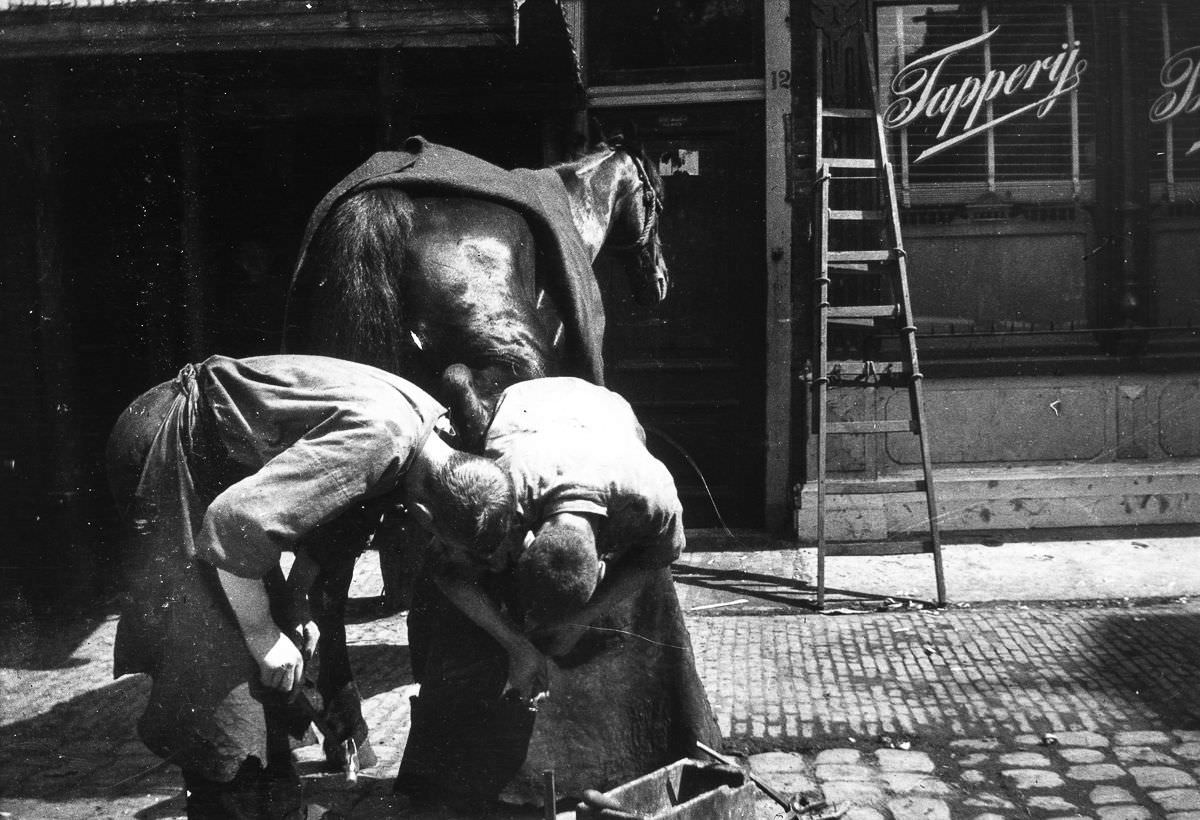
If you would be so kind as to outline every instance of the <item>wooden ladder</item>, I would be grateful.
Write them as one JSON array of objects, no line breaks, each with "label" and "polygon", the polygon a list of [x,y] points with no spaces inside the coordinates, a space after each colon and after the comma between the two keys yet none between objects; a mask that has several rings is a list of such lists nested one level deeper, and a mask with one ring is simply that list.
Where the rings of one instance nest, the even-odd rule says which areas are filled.
[{"label": "wooden ladder", "polygon": [[[869,36],[864,44],[872,104],[870,108],[828,108],[824,106],[822,36],[818,30],[815,40],[815,133],[814,236],[816,277],[814,282],[813,429],[817,439],[817,536],[818,554],[817,607],[825,607],[825,561],[828,556],[933,553],[939,607],[946,603],[937,505],[916,340],[895,184],[887,153],[883,123],[874,98],[877,81]],[[886,483],[888,491],[924,491],[928,513],[929,539],[877,542],[829,542],[826,537],[826,497],[832,486],[827,477],[827,436],[832,435],[915,434],[919,442],[924,480]],[[874,387],[882,383],[908,386],[910,418],[828,422],[830,383],[840,386]],[[830,324],[890,328],[899,338],[901,361],[830,361],[829,356],[829,328]],[[872,126],[866,141],[873,142],[874,156],[868,158],[827,156],[825,129],[832,122],[841,122],[843,132],[854,132],[853,123]],[[886,304],[831,305],[831,270],[843,277],[875,277],[873,292],[890,294]],[[866,223],[875,225],[876,247],[831,250],[830,224],[851,227],[860,222],[857,232],[860,243]],[[848,207],[841,201],[831,208],[831,190],[843,183],[859,186],[860,199],[864,186],[872,189],[870,208]],[[843,199],[852,191],[841,191],[836,198]]]}]

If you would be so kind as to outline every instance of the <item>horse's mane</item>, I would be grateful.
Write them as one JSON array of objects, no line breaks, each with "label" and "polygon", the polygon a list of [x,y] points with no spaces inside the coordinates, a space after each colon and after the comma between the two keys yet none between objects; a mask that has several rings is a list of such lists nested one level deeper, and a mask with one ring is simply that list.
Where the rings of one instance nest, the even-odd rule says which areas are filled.
[{"label": "horse's mane", "polygon": [[580,163],[593,156],[597,164],[604,159],[605,152],[623,152],[640,164],[649,178],[660,201],[665,200],[665,192],[656,166],[645,152],[644,145],[635,133],[633,137],[626,137],[623,133],[619,132],[612,135],[608,135],[593,143],[583,152],[576,151],[571,159],[558,163],[552,164],[550,168],[557,171],[570,170],[577,174],[589,172],[593,168],[585,164],[581,168]]}]

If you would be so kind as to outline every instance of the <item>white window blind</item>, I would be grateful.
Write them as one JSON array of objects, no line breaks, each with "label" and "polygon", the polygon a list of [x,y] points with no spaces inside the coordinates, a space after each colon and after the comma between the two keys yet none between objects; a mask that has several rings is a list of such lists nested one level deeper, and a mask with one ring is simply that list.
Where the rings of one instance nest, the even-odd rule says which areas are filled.
[{"label": "white window blind", "polygon": [[1023,202],[1090,200],[1094,197],[1095,132],[1094,85],[1087,66],[1093,59],[1091,5],[1065,2],[993,0],[967,3],[884,3],[876,6],[877,51],[881,100],[902,195],[907,204],[970,202],[988,194]]}]

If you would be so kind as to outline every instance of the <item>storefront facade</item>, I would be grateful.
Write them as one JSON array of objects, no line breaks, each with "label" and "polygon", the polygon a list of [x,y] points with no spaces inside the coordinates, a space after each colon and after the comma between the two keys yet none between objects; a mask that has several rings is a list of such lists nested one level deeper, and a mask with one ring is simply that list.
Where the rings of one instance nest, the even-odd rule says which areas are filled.
[{"label": "storefront facade", "polygon": [[[670,299],[655,310],[634,305],[618,266],[603,258],[597,268],[609,311],[608,382],[632,401],[651,432],[650,445],[678,477],[689,525],[811,539],[815,515],[810,395],[815,37],[822,37],[826,104],[867,104],[866,50],[879,68],[877,90],[898,187],[945,530],[1200,523],[1200,14],[1187,0],[994,0],[937,4],[879,0],[552,0],[452,2],[51,4],[0,0],[0,114],[13,137],[0,143],[6,235],[0,247],[5,377],[12,395],[0,422],[0,463],[9,532],[28,549],[14,561],[35,574],[89,555],[108,510],[100,454],[110,419],[140,388],[170,376],[180,361],[215,351],[239,355],[274,351],[288,270],[306,213],[328,187],[372,151],[417,132],[507,165],[537,165],[564,157],[585,120],[610,133],[634,127],[663,174],[668,198],[662,233],[674,276]],[[909,437],[838,437],[830,449],[833,473],[858,491],[830,498],[830,536],[873,540],[924,527],[922,497],[898,491],[920,466]],[[905,396],[881,388],[834,392],[832,417],[858,421],[901,414]],[[846,357],[881,347],[853,327],[832,339]]]},{"label": "storefront facade", "polygon": [[[899,191],[940,495],[943,529],[972,530],[1196,523],[1200,518],[1200,342],[1200,215],[1194,190],[1200,169],[1200,123],[1195,102],[1199,13],[1187,2],[1005,2],[940,3],[877,2],[866,8],[879,75],[878,91]],[[919,496],[869,492],[831,498],[840,537],[883,538],[925,524]],[[889,480],[912,475],[919,462],[907,436],[843,443],[835,461],[844,476],[885,487]],[[881,390],[855,405],[845,397],[842,413],[896,417],[904,398]],[[813,520],[815,492],[806,486],[798,496],[800,531]]]},{"label": "storefront facade", "polygon": [[[660,152],[673,219],[663,229],[675,266],[676,302],[656,315],[613,309],[613,384],[676,440],[659,448],[680,479],[692,523],[714,526],[710,489],[726,523],[811,539],[816,520],[806,364],[811,354],[813,37],[823,37],[826,104],[869,104],[865,49],[878,65],[878,88],[899,195],[945,530],[976,530],[1200,523],[1200,219],[1195,188],[1200,180],[1200,13],[1188,2],[995,0],[939,4],[857,0],[615,4],[583,1],[573,18],[593,116],[636,120]],[[923,496],[899,491],[920,467],[911,436],[837,437],[831,445],[831,470],[857,491],[829,498],[832,538],[886,538],[925,526]],[[880,388],[834,391],[833,416],[846,421],[905,416],[906,393]],[[844,359],[889,345],[853,327],[833,334]],[[709,483],[704,487],[674,444],[689,452]]]}]

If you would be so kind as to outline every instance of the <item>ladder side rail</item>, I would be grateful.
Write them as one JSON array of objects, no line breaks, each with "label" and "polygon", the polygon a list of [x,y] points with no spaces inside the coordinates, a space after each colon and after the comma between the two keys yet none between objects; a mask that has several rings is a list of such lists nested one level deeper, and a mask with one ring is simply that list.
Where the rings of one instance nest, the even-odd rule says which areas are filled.
[{"label": "ladder side rail", "polygon": [[823,97],[824,93],[823,82],[823,45],[821,32],[818,28],[814,34],[814,46],[813,50],[814,60],[814,117],[815,129],[813,149],[814,157],[814,170],[819,177],[824,159],[824,129],[823,122],[825,117]]},{"label": "ladder side rail", "polygon": [[814,302],[813,353],[812,418],[817,437],[817,609],[823,609],[825,596],[827,429],[828,376],[827,367],[828,328],[826,309],[829,299],[828,237],[829,171],[824,162],[823,44],[821,31],[817,28],[814,32],[814,147],[814,259],[816,276],[812,293]]},{"label": "ladder side rail", "polygon": [[[908,280],[906,255],[902,246],[900,219],[894,179],[889,162],[885,161],[885,194],[888,198],[885,209],[890,215],[890,228],[897,251],[896,271],[898,283],[902,343],[909,368],[909,394],[911,418],[916,421],[915,429],[920,450],[925,487],[926,502],[937,592],[937,601],[940,607],[946,605],[946,595],[940,533],[939,515],[929,433],[924,408],[923,374],[920,367],[916,341],[916,328],[912,310]],[[880,132],[882,130],[882,119],[877,117]],[[884,149],[880,142],[881,154]]]},{"label": "ladder side rail", "polygon": [[[920,443],[931,538],[927,546],[934,556],[939,606],[946,603],[936,499],[930,452],[923,409],[924,401],[913,319],[894,174],[886,149],[886,136],[876,94],[877,79],[870,33],[863,33],[872,107],[868,109],[826,110],[824,103],[824,45],[820,30],[814,31],[814,150],[813,217],[815,279],[812,295],[814,301],[812,411],[810,416],[817,438],[817,609],[823,609],[825,598],[825,561],[828,555],[859,554],[826,541],[826,509],[828,489],[828,436],[832,434],[888,433],[901,428],[916,434]],[[881,306],[830,308],[831,264],[853,265],[872,260],[886,262],[891,272],[892,302],[905,352],[905,361],[898,363],[905,372],[911,408],[910,419],[904,422],[830,423],[828,418],[831,375],[829,357],[829,324],[834,316],[874,315]],[[881,244],[891,247],[888,251],[831,252],[831,220],[857,216],[858,212],[830,210],[834,166],[848,168],[862,167],[862,160],[824,157],[826,116],[860,117],[874,120],[876,197],[881,201]]]},{"label": "ladder side rail", "polygon": [[[867,63],[869,88],[875,113],[874,118],[876,154],[881,173],[881,192],[886,199],[883,210],[887,216],[886,221],[889,236],[888,243],[895,249],[897,258],[895,270],[898,289],[897,298],[900,314],[900,329],[906,358],[910,366],[910,377],[917,386],[923,378],[920,367],[915,338],[916,330],[912,308],[908,277],[906,251],[903,246],[900,213],[893,168],[886,150],[886,133],[876,94],[878,82],[871,38],[869,32],[863,32],[863,50]],[[917,420],[923,448],[925,431],[922,407],[918,391],[910,391],[912,417]]]},{"label": "ladder side rail", "polygon": [[817,434],[817,476],[818,608],[824,605],[824,565],[826,550],[826,514],[828,423],[828,316],[830,283],[828,249],[828,216],[830,183],[828,167],[823,164],[818,167],[816,215],[818,229],[815,236],[817,277],[814,283],[814,295],[816,306],[814,365],[813,370],[815,393],[814,398]]},{"label": "ladder side rail", "polygon": [[891,240],[897,251],[896,272],[899,280],[902,333],[907,358],[911,365],[910,390],[911,417],[915,420],[923,470],[932,551],[934,562],[938,604],[944,606],[946,602],[944,571],[942,559],[939,517],[930,443],[924,409],[923,375],[920,369],[915,336],[916,330],[908,281],[906,254],[903,247],[899,205],[892,166],[887,153],[886,133],[877,95],[878,80],[870,31],[863,31],[863,52],[867,60],[868,80],[875,117],[876,148],[883,176],[886,211],[891,234]]}]

